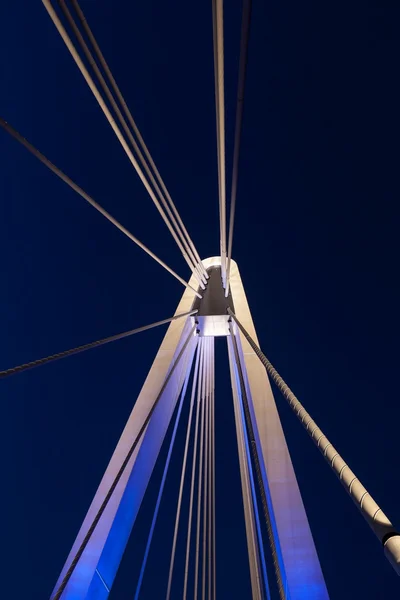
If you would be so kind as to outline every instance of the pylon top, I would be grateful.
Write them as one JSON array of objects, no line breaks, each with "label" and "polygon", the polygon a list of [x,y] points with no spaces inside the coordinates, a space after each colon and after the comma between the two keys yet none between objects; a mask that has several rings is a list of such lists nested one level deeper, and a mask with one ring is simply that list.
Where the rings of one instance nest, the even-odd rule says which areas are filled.
[{"label": "pylon top", "polygon": [[213,257],[203,261],[204,266],[209,276],[206,289],[202,293],[202,299],[195,298],[193,308],[198,310],[196,317],[198,324],[198,328],[200,332],[199,336],[229,336],[229,331],[228,322],[229,316],[227,312],[228,307],[234,310],[233,301],[230,291],[227,298],[225,295],[225,291],[222,284],[221,261],[220,257]]}]

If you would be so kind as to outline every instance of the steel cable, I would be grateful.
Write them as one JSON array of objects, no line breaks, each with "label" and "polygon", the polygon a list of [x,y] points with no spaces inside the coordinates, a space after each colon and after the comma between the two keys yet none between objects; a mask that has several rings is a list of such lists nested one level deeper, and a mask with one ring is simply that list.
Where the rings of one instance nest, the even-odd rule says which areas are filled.
[{"label": "steel cable", "polygon": [[116,96],[120,103],[131,126],[148,161],[154,172],[156,177],[164,192],[183,232],[198,263],[201,273],[208,279],[208,275],[205,269],[194,244],[185,226],[161,176],[138,128],[128,107],[96,40],[90,28],[83,12],[77,0],[70,0],[73,7],[80,21],[82,27],[91,43],[97,57],[103,70],[107,76]]},{"label": "steel cable", "polygon": [[247,429],[248,438],[251,448],[259,489],[263,510],[271,551],[280,600],[285,600],[285,595],[281,570],[281,566],[279,562],[275,538],[272,526],[272,521],[262,477],[260,462],[258,455],[253,426],[250,413],[246,389],[237,345],[237,341],[233,329],[231,322],[229,326],[232,339],[236,365],[239,378],[240,388]]},{"label": "steel cable", "polygon": [[207,359],[207,340],[204,338],[204,365],[201,384],[201,411],[200,434],[199,462],[198,475],[197,498],[197,516],[196,539],[195,565],[194,578],[194,592],[193,599],[197,600],[198,594],[199,565],[200,555],[200,537],[201,515],[201,502],[203,479],[203,472],[204,467],[203,463],[204,449],[204,435],[205,413],[205,400],[206,380],[208,368]]},{"label": "steel cable", "polygon": [[213,0],[212,6],[213,16],[213,36],[214,58],[214,69],[216,70],[215,81],[216,109],[217,151],[218,160],[219,190],[219,208],[220,230],[221,273],[224,288],[226,288],[226,179],[225,156],[225,110],[224,87],[224,47],[223,24],[223,0]]},{"label": "steel cable", "polygon": [[234,145],[231,191],[230,214],[228,240],[227,269],[227,283],[225,291],[226,298],[229,292],[231,258],[232,250],[237,190],[239,158],[243,118],[244,95],[247,63],[252,1],[253,0],[243,0],[243,5],[241,35],[238,82]]},{"label": "steel cable", "polygon": [[182,371],[183,374],[186,370],[186,374],[177,413],[166,460],[158,494],[148,537],[136,590],[134,600],[138,600],[150,549],[154,531],[162,498],[171,458],[177,431],[179,425],[183,404],[185,397],[190,376],[192,363],[189,367]]},{"label": "steel cable", "polygon": [[193,414],[194,400],[196,388],[198,384],[198,379],[200,356],[202,353],[201,338],[199,338],[194,374],[193,378],[192,389],[189,412],[184,452],[182,465],[181,476],[175,522],[173,539],[169,571],[166,600],[169,600],[171,591],[173,570],[174,566],[177,539],[180,517],[183,492],[188,452]]},{"label": "steel cable", "polygon": [[58,168],[6,121],[0,117],[0,126],[12,136],[16,140],[21,144],[63,181],[83,198],[126,236],[143,250],[172,275],[184,286],[191,289],[199,298],[203,297],[199,293],[165,263],[159,258],[104,209],[88,194],[69,177]]},{"label": "steel cable", "polygon": [[[131,150],[127,142],[100,93],[93,79],[89,73],[64,27],[53,8],[50,0],[42,0],[43,3],[50,17],[71,54],[80,71],[102,110],[134,168],[164,221],[178,246],[186,262],[190,267],[190,262],[177,235],[168,219],[155,194]],[[191,266],[194,275],[196,270]]]},{"label": "steel cable", "polygon": [[165,324],[182,317],[194,315],[198,311],[196,310],[179,314],[164,320],[160,321],[144,326],[118,334],[71,349],[40,359],[11,368],[6,370],[0,371],[0,378],[4,378],[48,363],[106,344],[110,342],[125,338],[140,332]]},{"label": "steel cable", "polygon": [[199,377],[197,391],[197,402],[196,411],[195,430],[193,447],[192,468],[190,492],[187,537],[185,560],[184,585],[182,599],[186,600],[187,594],[189,569],[190,551],[191,534],[193,510],[195,481],[198,440],[199,420],[201,400],[201,384],[203,376],[204,364],[204,338],[200,339],[202,351],[200,361]]}]

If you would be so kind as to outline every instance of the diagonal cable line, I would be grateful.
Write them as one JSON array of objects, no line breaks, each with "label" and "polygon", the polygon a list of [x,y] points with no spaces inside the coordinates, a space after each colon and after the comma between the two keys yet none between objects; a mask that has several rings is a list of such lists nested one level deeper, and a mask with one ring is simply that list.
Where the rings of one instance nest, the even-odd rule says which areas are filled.
[{"label": "diagonal cable line", "polygon": [[125,138],[117,124],[94,82],[60,20],[51,4],[51,0],[42,0],[43,3],[49,15],[82,74],[117,137],[136,171],[144,186],[172,235],[180,250],[185,260],[196,277],[196,272],[189,259],[179,239],[158,200],[155,194],[132,152]]},{"label": "diagonal cable line", "polygon": [[206,271],[195,246],[184,224],[174,203],[162,178],[148,149],[119,88],[105,59],[97,42],[90,28],[82,10],[77,0],[70,0],[73,7],[77,15],[82,27],[91,43],[97,57],[104,72],[107,76],[116,96],[120,103],[130,124],[149,163],[152,168],[155,175],[165,194],[183,232],[198,263],[201,273],[208,279],[208,275]]},{"label": "diagonal cable line", "polygon": [[68,584],[73,573],[88,543],[116,488],[143,434],[146,429],[155,410],[177,366],[186,350],[191,338],[192,338],[196,328],[196,323],[189,333],[177,357],[162,386],[160,391],[144,421],[129,450],[101,505],[86,534],[69,567],[62,581],[52,596],[52,600],[59,600]]},{"label": "diagonal cable line", "polygon": [[382,545],[387,559],[398,574],[400,570],[399,552],[400,544],[400,533],[395,530],[393,525],[353,472],[309,414],[288,386],[229,307],[228,312],[247,341],[265,368],[269,376],[274,382],[293,412],[334,472]]},{"label": "diagonal cable line", "polygon": [[153,175],[138,145],[107,84],[93,56],[84,40],[82,35],[65,3],[65,0],[57,0],[60,6],[78,41],[78,42],[95,74],[108,100],[116,114],[126,134],[161,201],[179,237],[182,245],[181,250],[188,264],[198,281],[203,290],[205,288],[202,277],[198,275],[197,270],[196,259],[179,226],[171,209]]},{"label": "diagonal cable line", "polygon": [[226,298],[229,293],[230,273],[235,215],[238,175],[238,170],[242,128],[243,119],[244,97],[248,53],[252,0],[243,0],[240,55],[239,62],[238,84],[236,114],[234,146],[231,193],[230,212],[228,244],[227,267],[227,285],[225,291]]},{"label": "diagonal cable line", "polygon": [[[143,559],[139,578],[136,589],[134,600],[138,600],[150,549],[156,523],[164,489],[176,436],[180,420],[183,405],[191,372],[192,364],[190,364],[189,368],[186,368],[186,374],[177,413],[168,451],[160,486],[149,534]],[[191,416],[192,410],[190,410],[190,414],[188,422],[188,427],[190,431]],[[196,339],[196,345],[195,352],[198,346],[198,339]],[[196,360],[196,368],[198,363],[198,357]],[[192,409],[192,403],[190,408]]]},{"label": "diagonal cable line", "polygon": [[97,347],[128,337],[140,332],[165,324],[182,317],[194,315],[198,311],[196,310],[179,314],[169,318],[144,326],[101,339],[75,348],[71,349],[40,359],[11,368],[6,370],[0,371],[0,378],[4,378],[60,359]]},{"label": "diagonal cable line", "polygon": [[178,275],[150,250],[122,225],[104,209],[88,194],[69,177],[65,174],[49,160],[37,149],[8,123],[4,119],[0,117],[0,126],[19,142],[46,166],[56,175],[74,190],[123,233],[143,250],[172,275],[183,285],[193,291],[197,297],[201,298],[200,294],[182,278]]}]

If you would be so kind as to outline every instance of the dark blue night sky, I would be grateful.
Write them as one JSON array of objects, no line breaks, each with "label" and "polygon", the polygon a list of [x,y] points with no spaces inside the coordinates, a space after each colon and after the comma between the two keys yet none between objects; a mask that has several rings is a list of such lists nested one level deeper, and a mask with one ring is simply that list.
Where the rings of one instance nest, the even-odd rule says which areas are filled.
[{"label": "dark blue night sky", "polygon": [[[246,94],[233,257],[238,263],[263,350],[390,518],[400,527],[398,343],[399,335],[398,233],[399,229],[399,9],[386,0],[334,2],[254,0]],[[1,383],[2,415],[2,599],[47,600],[166,329],[159,329],[7,379]],[[1,275],[0,370],[172,315],[184,288],[6,134],[0,130],[0,239]],[[218,254],[219,242],[211,2],[105,2],[82,0],[81,5],[202,257]],[[183,277],[189,277],[187,266],[40,2],[3,2],[0,11],[0,114]],[[400,583],[370,530],[281,398],[276,397],[331,600],[398,598]],[[217,340],[217,470],[218,598],[248,598],[250,593],[225,341]],[[164,598],[180,467],[176,460],[168,481],[143,589],[143,598]],[[162,466],[156,471],[109,600],[132,600]],[[231,167],[240,30],[241,1],[225,2],[226,103],[228,175]],[[181,456],[182,431],[174,457]]]}]

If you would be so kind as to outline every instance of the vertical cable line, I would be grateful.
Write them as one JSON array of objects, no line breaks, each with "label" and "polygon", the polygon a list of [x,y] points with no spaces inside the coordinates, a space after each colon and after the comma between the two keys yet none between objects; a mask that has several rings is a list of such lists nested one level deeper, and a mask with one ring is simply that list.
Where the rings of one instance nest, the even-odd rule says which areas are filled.
[{"label": "vertical cable line", "polygon": [[226,298],[229,292],[230,273],[235,214],[237,190],[239,158],[242,128],[245,84],[247,65],[249,36],[251,16],[252,0],[243,0],[241,35],[238,82],[235,130],[232,178],[231,192],[230,213],[228,241],[227,276],[227,283],[225,291]]},{"label": "vertical cable line", "polygon": [[208,505],[209,481],[208,477],[209,447],[209,410],[210,398],[211,354],[211,340],[210,336],[207,340],[207,371],[205,397],[205,407],[204,456],[204,469],[203,502],[203,538],[202,561],[202,600],[205,600],[206,594],[206,577],[207,555],[206,551],[207,547],[207,530],[209,516],[208,511]]},{"label": "vertical cable line", "polygon": [[145,431],[156,408],[175,370],[186,350],[189,343],[192,338],[196,328],[196,323],[191,329],[171,369],[166,377],[156,398],[132,444],[103,501],[71,563],[62,581],[52,596],[52,600],[59,600],[68,584],[75,569],[84,551],[96,528],[98,523],[106,508],[140,440]]},{"label": "vertical cable line", "polygon": [[168,219],[155,194],[133,154],[128,144],[95,84],[65,29],[53,8],[50,0],[42,0],[43,4],[72,56],[98,103],[131,162],[164,221],[178,246],[185,260],[191,269],[195,277],[198,278],[195,267],[191,263],[182,245],[180,240]]},{"label": "vertical cable line", "polygon": [[252,587],[258,588],[254,597],[270,600],[270,594],[265,561],[264,548],[260,524],[257,498],[255,489],[248,435],[246,428],[246,423],[237,365],[233,360],[233,341],[228,336],[228,347],[230,358],[231,378],[233,382],[233,399],[236,425],[239,430],[238,441],[240,448],[239,459],[246,470],[247,464],[246,491],[248,503],[247,506],[251,508],[251,515],[249,521],[245,510],[246,530],[249,525],[249,532],[251,535],[252,559],[256,556],[256,560],[250,561],[250,570],[252,583]]},{"label": "vertical cable line", "polygon": [[254,480],[254,477],[249,446],[249,441],[245,423],[245,418],[242,403],[241,405],[241,411],[245,440],[247,457],[250,479],[251,488],[254,507],[254,513],[256,524],[259,554],[260,558],[264,584],[265,596],[266,600],[271,600],[266,565],[263,541],[260,520],[257,498]]},{"label": "vertical cable line", "polygon": [[[220,196],[220,176],[221,178],[220,169],[221,169],[220,164],[219,141],[219,113],[218,90],[218,58],[216,50],[217,40],[216,17],[216,5],[215,0],[212,0],[212,14],[213,36],[213,51],[214,69],[215,103],[216,125],[217,154],[218,180],[218,200]],[[219,205],[219,217],[220,215],[220,203]]]},{"label": "vertical cable line", "polygon": [[274,568],[278,589],[279,596],[280,600],[285,600],[285,593],[283,585],[283,580],[280,563],[278,557],[277,547],[272,525],[272,521],[265,490],[263,483],[260,462],[255,439],[253,426],[250,413],[248,401],[239,354],[234,330],[231,321],[229,326],[240,385],[240,389],[247,428],[248,438],[250,442],[253,459],[257,477],[262,504],[265,522],[272,555]]},{"label": "vertical cable line", "polygon": [[[175,422],[171,438],[167,456],[161,481],[158,495],[154,511],[151,525],[143,559],[140,573],[135,595],[134,600],[138,600],[149,553],[152,540],[161,502],[166,480],[177,431],[179,425],[183,404],[185,398],[191,371],[191,363],[189,368],[187,368],[187,362],[190,361],[190,352],[187,351],[186,364],[186,368],[182,372],[183,377],[186,370],[186,375],[175,420]],[[198,339],[197,337],[194,351],[196,351],[198,343]]]},{"label": "vertical cable line", "polygon": [[[192,388],[186,436],[180,483],[176,515],[173,540],[170,563],[166,600],[169,600],[171,591],[172,579],[175,558],[177,538],[179,525],[182,499],[186,469],[187,460],[190,437],[195,394],[198,383],[198,379],[200,356],[202,353],[201,339],[200,337],[197,349],[196,361],[193,379]],[[138,600],[138,596],[135,596],[135,600]]]},{"label": "vertical cable line", "polygon": [[213,35],[214,57],[214,68],[216,71],[215,80],[217,139],[218,171],[219,175],[219,203],[220,235],[221,269],[222,280],[224,289],[226,286],[226,180],[225,157],[225,111],[224,88],[224,49],[223,26],[223,0],[213,0],[212,11],[213,9]]},{"label": "vertical cable line", "polygon": [[197,498],[197,516],[196,539],[195,567],[194,584],[194,592],[193,599],[197,600],[198,596],[199,563],[200,555],[200,537],[201,515],[201,501],[203,478],[204,435],[205,413],[205,402],[206,380],[208,367],[207,360],[207,340],[204,340],[204,346],[205,350],[204,355],[204,366],[201,385],[201,413],[200,436],[199,458]]},{"label": "vertical cable line", "polygon": [[236,364],[233,358],[233,353],[232,340],[229,335],[227,339],[228,345],[230,371],[232,386],[232,394],[239,463],[242,494],[247,545],[252,595],[253,600],[260,600],[263,598],[262,587],[262,577],[260,571],[260,562],[258,542],[255,519],[255,508],[251,491],[249,464],[246,444],[245,423],[242,417],[242,403],[240,386]]},{"label": "vertical cable line", "polygon": [[[77,40],[96,76],[108,100],[115,112],[126,134],[162,203],[183,245],[181,249],[185,259],[195,276],[197,276],[196,260],[180,228],[151,171],[142,153],[133,136],[131,131],[106,82],[97,64],[71,14],[65,3],[65,0],[58,0],[58,3],[73,31]],[[199,283],[204,290],[204,285],[201,277],[197,277]]]},{"label": "vertical cable line", "polygon": [[92,45],[95,53],[104,71],[107,76],[116,96],[120,103],[146,157],[155,174],[157,179],[163,190],[178,221],[194,255],[198,264],[201,273],[208,279],[208,275],[192,240],[186,229],[177,209],[159,172],[129,109],[106,61],[81,9],[77,0],[70,0],[81,24]]},{"label": "vertical cable line", "polygon": [[250,481],[254,510],[254,514],[256,526],[258,545],[259,559],[260,557],[263,579],[265,596],[266,600],[271,600],[265,557],[263,540],[262,535],[258,505],[254,479],[253,469],[250,450],[248,433],[246,427],[246,423],[242,398],[240,396],[240,410],[243,426],[244,438],[246,449],[246,454],[249,472]]},{"label": "vertical cable line", "polygon": [[0,117],[0,126],[37,158],[43,164],[90,204],[94,208],[125,235],[179,281],[181,284],[190,289],[200,298],[202,297],[197,291],[159,258],[137,238],[109,213],[103,208],[88,194],[69,177],[64,173],[48,159],[16,130],[10,124]]},{"label": "vertical cable line", "polygon": [[204,338],[200,338],[201,350],[199,374],[197,389],[197,400],[195,424],[195,428],[193,448],[192,468],[190,492],[188,522],[185,560],[184,583],[182,600],[186,600],[187,595],[188,579],[189,568],[190,550],[191,534],[193,510],[195,481],[198,438],[199,421],[201,397],[201,384],[203,376],[204,364]]},{"label": "vertical cable line", "polygon": [[216,466],[215,455],[215,341],[213,337],[212,348],[212,390],[211,388],[212,408],[212,596],[213,600],[216,600],[216,510],[215,487],[215,470]]},{"label": "vertical cable line", "polygon": [[213,353],[214,337],[210,337],[210,367],[209,390],[209,414],[208,427],[209,431],[208,436],[209,436],[208,455],[208,548],[207,552],[208,562],[208,600],[211,600],[212,596],[212,467],[212,391],[212,379]]}]

